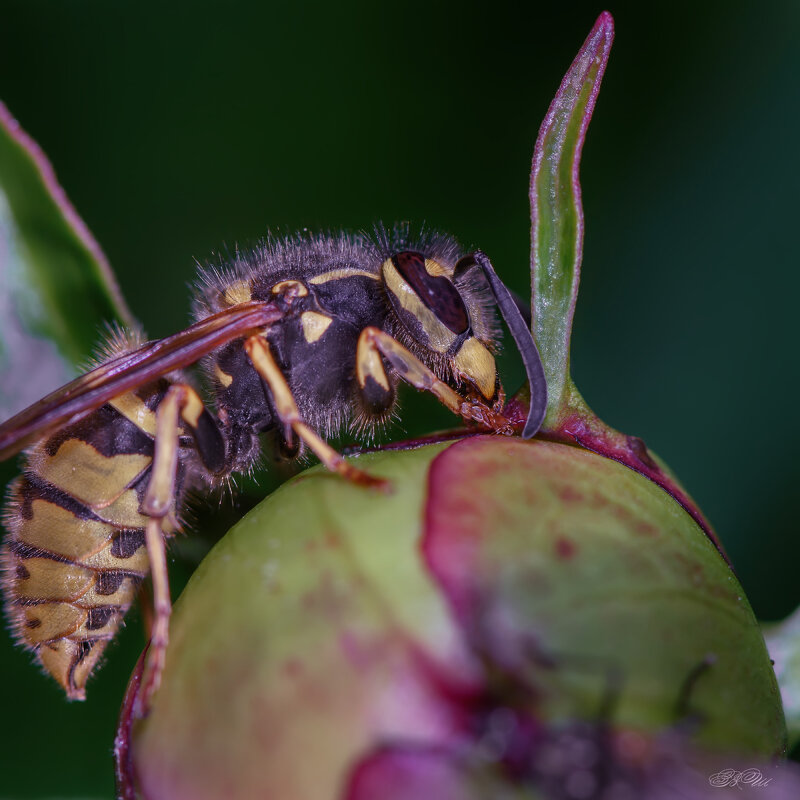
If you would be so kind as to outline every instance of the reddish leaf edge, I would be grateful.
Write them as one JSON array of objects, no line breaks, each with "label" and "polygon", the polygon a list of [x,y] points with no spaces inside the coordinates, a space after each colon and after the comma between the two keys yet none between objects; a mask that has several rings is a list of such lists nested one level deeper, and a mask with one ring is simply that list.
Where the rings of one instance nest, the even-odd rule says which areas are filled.
[{"label": "reddish leaf edge", "polygon": [[115,308],[123,322],[128,325],[135,325],[135,320],[123,297],[107,257],[87,226],[74,207],[59,182],[52,164],[37,143],[23,128],[4,103],[0,100],[0,125],[14,142],[28,155],[48,193],[69,226],[95,263]]},{"label": "reddish leaf edge", "polygon": [[116,791],[116,800],[136,800],[139,796],[136,788],[137,783],[132,751],[132,736],[134,725],[139,718],[135,711],[143,673],[145,658],[150,645],[146,645],[136,664],[129,680],[120,710],[118,725],[114,740],[113,752],[115,769]]}]

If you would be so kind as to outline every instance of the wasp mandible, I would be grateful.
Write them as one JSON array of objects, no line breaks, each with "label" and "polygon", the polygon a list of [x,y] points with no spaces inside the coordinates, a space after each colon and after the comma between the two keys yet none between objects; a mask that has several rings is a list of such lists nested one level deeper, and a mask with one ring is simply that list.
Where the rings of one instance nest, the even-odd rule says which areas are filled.
[{"label": "wasp mandible", "polygon": [[[294,457],[309,449],[326,467],[360,486],[386,489],[386,483],[349,463],[325,441],[346,427],[357,432],[372,431],[392,415],[399,381],[429,392],[459,417],[492,432],[511,434],[515,425],[504,414],[505,398],[493,357],[500,336],[494,309],[499,309],[522,355],[531,388],[531,406],[521,435],[533,437],[543,420],[546,403],[545,378],[533,338],[512,297],[482,252],[465,253],[450,236],[433,233],[412,236],[405,224],[390,230],[378,227],[373,234],[304,234],[272,240],[226,265],[201,270],[194,304],[195,322],[183,332],[149,343],[133,332],[119,332],[110,339],[96,367],[0,425],[0,460],[27,447],[22,476],[12,483],[3,521],[8,532],[2,554],[6,611],[16,636],[73,699],[84,699],[86,682],[149,571],[153,579],[154,617],[142,691],[144,706],[158,685],[167,643],[171,607],[164,539],[178,530],[187,489],[216,487],[234,473],[251,469],[260,452],[260,434],[274,429],[282,455]],[[201,362],[214,400],[206,405],[185,369]]]}]

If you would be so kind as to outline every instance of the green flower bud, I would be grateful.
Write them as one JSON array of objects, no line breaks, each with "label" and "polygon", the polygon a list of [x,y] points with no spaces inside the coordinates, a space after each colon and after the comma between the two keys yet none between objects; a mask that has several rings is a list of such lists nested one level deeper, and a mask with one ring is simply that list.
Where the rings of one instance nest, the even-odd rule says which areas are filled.
[{"label": "green flower bud", "polygon": [[735,576],[708,537],[673,499],[650,481],[612,460],[562,444],[481,435],[451,444],[364,456],[358,463],[393,482],[394,491],[386,497],[349,485],[317,468],[283,486],[236,525],[203,562],[176,606],[166,667],[150,716],[136,726],[130,756],[144,799],[290,797],[359,799],[386,797],[369,783],[395,773],[395,760],[415,766],[403,780],[442,782],[460,797],[534,797],[545,783],[537,759],[550,731],[579,719],[649,735],[694,724],[696,744],[766,757],[783,751],[785,732],[779,694],[760,630]]}]

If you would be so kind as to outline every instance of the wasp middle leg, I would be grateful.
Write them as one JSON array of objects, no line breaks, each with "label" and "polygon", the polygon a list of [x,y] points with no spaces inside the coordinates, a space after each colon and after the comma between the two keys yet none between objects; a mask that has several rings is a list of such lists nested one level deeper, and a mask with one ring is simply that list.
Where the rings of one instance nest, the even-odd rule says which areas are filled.
[{"label": "wasp middle leg", "polygon": [[417,389],[431,392],[441,403],[465,420],[475,422],[496,432],[513,433],[512,423],[500,413],[481,401],[464,397],[454,390],[404,346],[390,335],[375,327],[367,327],[362,331],[358,341],[357,362],[357,377],[362,391],[367,391],[370,385],[375,392],[375,387],[389,386],[379,353],[383,355],[402,379]]},{"label": "wasp middle leg", "polygon": [[252,336],[245,341],[245,349],[254,367],[266,384],[271,394],[278,415],[286,430],[285,436],[288,440],[292,430],[314,453],[326,467],[352,482],[364,486],[387,490],[390,484],[387,480],[375,477],[351,465],[302,420],[297,406],[288,383],[271,353],[269,344],[260,336]]}]

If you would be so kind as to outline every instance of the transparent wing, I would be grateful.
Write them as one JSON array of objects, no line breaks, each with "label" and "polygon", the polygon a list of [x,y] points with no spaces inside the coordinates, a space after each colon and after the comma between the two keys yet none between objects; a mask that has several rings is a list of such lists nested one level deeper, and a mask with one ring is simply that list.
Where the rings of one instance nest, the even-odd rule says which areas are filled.
[{"label": "transparent wing", "polygon": [[68,383],[0,425],[0,461],[7,459],[34,441],[59,428],[74,422],[114,398],[175,370],[191,365],[218,347],[236,339],[248,336],[277,322],[284,314],[273,304],[250,302],[231,307],[198,322],[183,331],[163,339],[146,343],[134,351],[114,358]]}]

